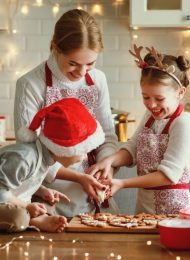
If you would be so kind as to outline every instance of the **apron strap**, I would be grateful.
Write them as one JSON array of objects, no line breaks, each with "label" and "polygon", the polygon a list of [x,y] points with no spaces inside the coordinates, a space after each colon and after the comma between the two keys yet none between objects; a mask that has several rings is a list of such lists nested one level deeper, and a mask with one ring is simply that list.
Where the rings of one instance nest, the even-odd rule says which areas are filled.
[{"label": "apron strap", "polygon": [[[162,134],[168,134],[169,128],[171,124],[175,119],[176,118],[180,115],[183,110],[183,106],[184,105],[180,104],[179,105],[174,113],[173,113],[168,122],[164,128],[162,132]],[[146,123],[145,122],[145,127],[148,127],[149,128],[155,120],[153,117],[154,116],[150,116]]]},{"label": "apron strap", "polygon": [[152,117],[151,115],[145,124],[145,127],[151,128],[150,127],[154,121],[153,115]]},{"label": "apron strap", "polygon": [[91,77],[88,72],[85,74],[85,76],[86,82],[88,86],[90,86],[94,85],[94,83]]},{"label": "apron strap", "polygon": [[46,86],[51,87],[52,87],[52,73],[47,64],[47,61],[45,64],[45,74]]},{"label": "apron strap", "polygon": [[[47,64],[47,61],[45,64],[45,74],[46,86],[52,87],[52,73]],[[94,83],[91,77],[88,72],[85,74],[85,76],[86,82],[88,86],[90,86],[94,85]]]},{"label": "apron strap", "polygon": [[162,134],[167,134],[170,126],[171,124],[175,119],[176,118],[182,113],[183,109],[183,105],[181,104],[180,103],[176,110],[173,114],[168,122],[164,128],[162,132]]}]

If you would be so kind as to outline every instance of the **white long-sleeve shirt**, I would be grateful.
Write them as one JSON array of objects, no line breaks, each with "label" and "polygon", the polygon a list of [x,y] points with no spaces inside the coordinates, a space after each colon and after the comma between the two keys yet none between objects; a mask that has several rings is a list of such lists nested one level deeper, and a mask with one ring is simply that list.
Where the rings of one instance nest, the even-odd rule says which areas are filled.
[{"label": "white long-sleeve shirt", "polygon": [[[173,183],[177,183],[180,178],[181,178],[184,168],[190,169],[190,140],[189,136],[190,130],[190,113],[186,112],[182,112],[180,116],[175,119],[172,123],[169,129],[169,139],[168,146],[165,153],[163,158],[158,166],[158,170],[162,171]],[[144,126],[146,122],[150,116],[150,114],[147,110],[144,117],[135,132],[131,139],[125,144],[121,147],[128,150],[132,156],[133,160],[133,165],[137,164],[136,163],[136,147],[137,137],[139,133]],[[163,119],[161,120],[155,120],[152,126],[150,127],[154,129],[155,134],[160,134],[169,120],[170,119]]]},{"label": "white long-sleeve shirt", "polygon": [[[45,104],[46,93],[45,72],[45,62],[44,62],[23,76],[17,81],[15,98],[14,113],[14,119],[15,133],[17,141],[19,141],[17,134],[18,129],[23,126],[28,126],[32,120],[37,111],[42,108]],[[106,78],[103,72],[97,69],[92,69],[89,73],[94,82],[98,89],[98,105],[95,111],[96,118],[100,123],[102,127],[105,134],[106,139],[104,144],[99,147],[96,151],[96,157],[97,161],[98,161],[111,154],[115,152],[117,148],[117,138],[115,134],[112,120],[111,115],[109,96],[107,83]],[[71,81],[64,76],[59,69],[55,58],[53,54],[50,54],[48,61],[48,65],[51,69],[53,76],[53,85],[61,89],[66,87],[72,91],[83,87],[85,83],[85,76],[78,81]],[[52,173],[53,179],[61,166],[57,163],[52,166],[50,170]]]}]

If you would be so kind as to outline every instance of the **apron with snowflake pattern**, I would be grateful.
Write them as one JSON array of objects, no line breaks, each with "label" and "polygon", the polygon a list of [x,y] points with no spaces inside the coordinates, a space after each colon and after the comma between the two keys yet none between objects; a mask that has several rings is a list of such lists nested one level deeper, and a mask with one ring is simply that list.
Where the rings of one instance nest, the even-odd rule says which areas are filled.
[{"label": "apron with snowflake pattern", "polygon": [[[136,210],[137,213],[144,212],[152,214],[175,214],[179,213],[179,210],[186,207],[190,205],[190,196],[189,189],[190,173],[188,169],[185,167],[183,173],[177,184],[156,187],[150,188],[145,189],[141,188],[138,190],[138,194]],[[165,151],[166,151],[169,139],[168,131],[171,124],[176,117],[180,115],[183,110],[183,106],[180,104],[174,113],[169,120],[164,128],[160,134],[156,134],[151,127],[154,122],[154,118],[151,116],[147,121],[144,127],[138,136],[137,141],[137,172],[140,177],[145,174],[149,174],[151,179],[151,172],[156,171],[158,166],[163,158]]]},{"label": "apron with snowflake pattern", "polygon": [[[59,89],[55,86],[53,86],[52,82],[53,80],[51,71],[46,62],[45,66],[46,84],[47,91],[46,89],[46,106],[47,106],[57,101],[62,99],[71,97],[79,99],[85,106],[94,118],[96,118],[95,111],[98,104],[98,88],[94,84],[92,79],[88,73],[85,74],[86,84],[78,89],[68,89],[67,87]],[[53,183],[45,185],[50,188],[55,189],[67,195],[71,199],[70,203],[65,203],[62,201],[56,205],[56,209],[57,213],[63,215],[67,217],[71,217],[84,212],[90,212],[94,211],[94,209],[98,210],[98,205],[90,202],[87,193],[83,189],[83,187],[78,183],[56,179]],[[93,154],[89,153],[87,158],[80,162],[70,166],[69,168],[78,172],[84,173],[88,168],[94,161]]]}]

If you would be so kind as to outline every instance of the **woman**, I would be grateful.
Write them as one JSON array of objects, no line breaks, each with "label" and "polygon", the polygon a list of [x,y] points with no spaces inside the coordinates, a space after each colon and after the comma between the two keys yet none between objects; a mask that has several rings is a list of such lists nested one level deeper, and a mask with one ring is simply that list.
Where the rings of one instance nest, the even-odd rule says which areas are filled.
[{"label": "woman", "polygon": [[[83,10],[74,9],[67,12],[58,20],[55,26],[54,33],[51,43],[51,52],[48,60],[44,62],[17,80],[14,114],[16,139],[19,141],[17,133],[18,129],[29,124],[38,110],[55,102],[63,98],[72,97],[78,98],[87,108],[90,112],[100,123],[105,133],[106,139],[104,144],[94,151],[96,162],[109,155],[113,154],[116,149],[117,140],[112,123],[108,89],[106,79],[104,73],[94,68],[99,53],[103,48],[101,33],[97,24],[93,17]],[[61,206],[57,209],[60,214],[71,217],[81,212],[90,211],[94,209],[94,205],[89,203],[88,196],[95,197],[94,185],[87,184],[82,186],[78,183],[70,182],[70,173],[77,174],[84,174],[89,166],[89,160],[85,159],[82,163],[75,164],[72,168],[68,169],[63,168],[60,164],[55,164],[55,166],[50,168],[49,175],[46,180],[49,184],[47,186],[60,191],[64,191],[65,194],[70,197],[71,201],[68,205],[60,203]],[[67,181],[60,180],[64,171],[64,178],[68,172],[68,176]],[[109,173],[112,178],[113,169]]]}]

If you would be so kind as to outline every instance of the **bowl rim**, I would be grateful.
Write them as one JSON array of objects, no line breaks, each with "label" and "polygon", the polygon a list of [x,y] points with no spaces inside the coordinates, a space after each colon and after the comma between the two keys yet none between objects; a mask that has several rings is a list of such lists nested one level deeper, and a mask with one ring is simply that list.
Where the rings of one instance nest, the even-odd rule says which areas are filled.
[{"label": "bowl rim", "polygon": [[[186,229],[190,229],[190,219],[184,219],[177,218],[173,219],[166,219],[162,220],[158,223],[159,227],[169,228],[184,229],[184,228]],[[177,222],[178,220],[178,224]],[[180,225],[181,223],[181,227]],[[174,224],[175,223],[177,224]]]}]

